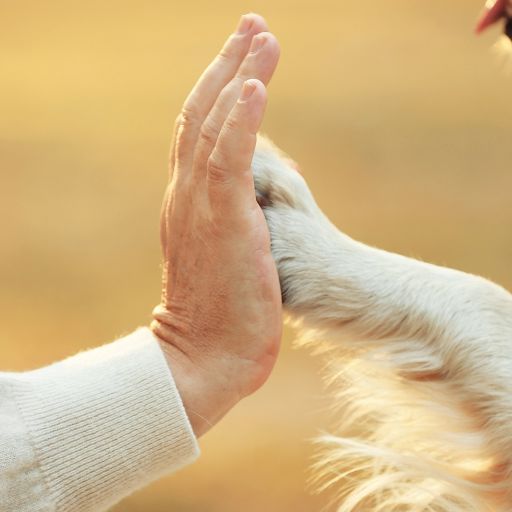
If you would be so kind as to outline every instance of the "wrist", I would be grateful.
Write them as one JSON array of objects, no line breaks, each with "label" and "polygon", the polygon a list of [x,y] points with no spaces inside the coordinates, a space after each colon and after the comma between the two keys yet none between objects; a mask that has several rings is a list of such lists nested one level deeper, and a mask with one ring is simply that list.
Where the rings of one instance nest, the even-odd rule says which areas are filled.
[{"label": "wrist", "polygon": [[151,327],[158,341],[174,380],[195,435],[199,437],[203,435],[215,425],[240,399],[231,394],[227,386],[219,386],[219,380],[214,368],[205,369],[205,365],[195,362],[179,348],[167,339],[162,339],[158,334],[159,330]]}]

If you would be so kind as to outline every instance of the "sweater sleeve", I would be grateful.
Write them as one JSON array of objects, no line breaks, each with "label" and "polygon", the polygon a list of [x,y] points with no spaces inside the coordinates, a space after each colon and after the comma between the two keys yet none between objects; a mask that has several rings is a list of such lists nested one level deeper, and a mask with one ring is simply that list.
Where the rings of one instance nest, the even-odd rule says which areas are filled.
[{"label": "sweater sleeve", "polygon": [[97,512],[104,511],[140,487],[195,460],[199,453],[198,445],[164,356],[156,339],[149,329],[140,329],[126,337],[101,347],[84,352],[44,368],[24,373],[0,373],[0,509],[4,512]]}]

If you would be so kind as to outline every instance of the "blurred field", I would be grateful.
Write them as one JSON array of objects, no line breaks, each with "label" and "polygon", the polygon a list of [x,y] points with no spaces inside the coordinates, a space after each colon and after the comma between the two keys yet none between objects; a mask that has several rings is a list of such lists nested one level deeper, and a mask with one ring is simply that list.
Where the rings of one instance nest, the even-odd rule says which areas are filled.
[{"label": "blurred field", "polygon": [[[301,0],[189,2],[157,1],[0,1],[0,209],[2,232],[0,251],[0,367],[17,371],[35,367],[113,338],[149,321],[149,313],[159,298],[158,216],[166,175],[166,160],[172,123],[184,96],[243,12],[255,10],[265,15],[282,43],[282,63],[272,86],[265,131],[297,160],[324,210],[344,231],[368,243],[484,275],[511,287],[512,227],[512,82],[492,59],[490,48],[496,34],[475,38],[471,29],[482,2],[475,0],[392,0],[371,3],[353,0],[305,2]],[[245,512],[276,511],[310,512],[320,510],[327,498],[312,496],[304,487],[311,448],[306,441],[328,423],[316,360],[290,348],[291,332],[286,335],[282,357],[271,380],[259,394],[247,400],[202,441],[203,455],[199,463],[125,500],[116,511]]]}]

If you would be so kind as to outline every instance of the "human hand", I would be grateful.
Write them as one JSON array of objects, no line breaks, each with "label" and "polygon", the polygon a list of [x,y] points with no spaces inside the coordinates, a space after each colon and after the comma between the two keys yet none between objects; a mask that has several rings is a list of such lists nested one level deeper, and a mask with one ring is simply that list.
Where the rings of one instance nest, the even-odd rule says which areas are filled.
[{"label": "human hand", "polygon": [[170,179],[164,198],[161,221],[161,239],[164,259],[162,302],[155,309],[151,329],[160,339],[196,436],[203,434],[242,398],[257,390],[268,378],[277,357],[282,329],[280,288],[275,265],[271,256],[269,235],[263,214],[256,201],[251,168],[257,133],[263,117],[266,101],[266,87],[278,63],[279,46],[275,37],[267,31],[266,21],[257,15],[243,15],[236,33],[230,36],[220,53],[205,71],[186,100],[176,124],[170,159]]}]

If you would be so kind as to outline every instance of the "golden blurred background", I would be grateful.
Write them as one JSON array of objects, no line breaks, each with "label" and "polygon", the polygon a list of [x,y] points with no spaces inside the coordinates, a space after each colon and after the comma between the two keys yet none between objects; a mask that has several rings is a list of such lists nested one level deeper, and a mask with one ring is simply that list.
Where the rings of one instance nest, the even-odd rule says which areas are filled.
[{"label": "golden blurred background", "polygon": [[[272,84],[264,130],[298,161],[321,206],[340,228],[367,243],[484,275],[512,288],[512,167],[512,80],[493,59],[491,49],[497,31],[478,38],[471,33],[481,0],[388,0],[380,2],[353,0],[172,1],[64,0],[0,2],[0,204],[2,242],[0,248],[0,361],[3,370],[22,370],[39,366],[109,340],[149,322],[151,309],[159,301],[159,267],[158,216],[166,177],[167,153],[173,121],[187,92],[244,12],[254,10],[264,15],[282,43],[281,65]],[[305,486],[312,448],[307,441],[329,423],[319,375],[320,364],[305,352],[290,349],[291,333],[287,331],[280,361],[262,392],[246,400],[202,441],[203,454],[198,463],[137,493],[117,506],[115,511],[246,512],[277,511],[309,512],[321,510],[328,496],[313,496]]]}]

